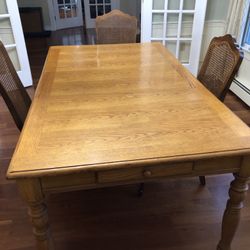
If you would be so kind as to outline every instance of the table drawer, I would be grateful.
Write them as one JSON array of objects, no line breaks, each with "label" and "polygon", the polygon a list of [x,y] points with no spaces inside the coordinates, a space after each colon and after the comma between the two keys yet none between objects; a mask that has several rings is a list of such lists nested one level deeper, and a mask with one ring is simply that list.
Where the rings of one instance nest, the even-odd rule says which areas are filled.
[{"label": "table drawer", "polygon": [[164,165],[158,165],[147,167],[134,167],[123,169],[118,169],[103,171],[98,173],[98,182],[101,183],[109,183],[123,181],[143,180],[147,179],[164,177],[168,176],[172,176],[180,174],[188,174],[192,172],[192,163],[186,162],[188,163],[183,163]]},{"label": "table drawer", "polygon": [[95,173],[91,172],[83,172],[85,173],[71,174],[59,176],[52,176],[44,177],[41,179],[42,185],[45,190],[50,190],[63,189],[69,187],[73,188],[75,187],[79,187],[88,185],[92,185],[96,183]]}]

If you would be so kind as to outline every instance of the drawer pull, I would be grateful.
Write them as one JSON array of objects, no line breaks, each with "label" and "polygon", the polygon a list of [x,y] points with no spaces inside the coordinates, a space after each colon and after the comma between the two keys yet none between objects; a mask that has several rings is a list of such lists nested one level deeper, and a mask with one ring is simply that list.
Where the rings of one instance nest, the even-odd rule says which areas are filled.
[{"label": "drawer pull", "polygon": [[145,170],[143,173],[144,176],[147,177],[151,177],[152,176],[152,172],[149,170]]}]

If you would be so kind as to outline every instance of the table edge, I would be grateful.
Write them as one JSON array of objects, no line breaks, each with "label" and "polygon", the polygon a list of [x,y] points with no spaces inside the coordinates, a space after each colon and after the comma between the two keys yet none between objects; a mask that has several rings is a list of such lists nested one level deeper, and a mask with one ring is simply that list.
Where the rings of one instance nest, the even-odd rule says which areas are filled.
[{"label": "table edge", "polygon": [[247,149],[242,149],[230,151],[225,151],[205,153],[201,154],[189,155],[184,155],[168,157],[150,158],[139,159],[124,161],[120,161],[108,162],[93,164],[77,165],[56,167],[52,167],[48,169],[44,169],[19,171],[11,171],[11,164],[9,167],[7,174],[7,179],[31,178],[57,175],[66,174],[70,174],[79,172],[100,171],[110,170],[114,169],[125,168],[125,167],[129,168],[143,166],[148,166],[158,164],[165,164],[182,162],[189,161],[196,161],[216,158],[220,158],[234,156],[250,156],[250,148],[245,148]]}]

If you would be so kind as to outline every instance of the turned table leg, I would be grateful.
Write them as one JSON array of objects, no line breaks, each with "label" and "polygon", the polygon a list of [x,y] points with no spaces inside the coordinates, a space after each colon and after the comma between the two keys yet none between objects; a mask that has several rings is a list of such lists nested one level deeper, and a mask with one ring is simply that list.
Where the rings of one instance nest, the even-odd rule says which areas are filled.
[{"label": "turned table leg", "polygon": [[41,187],[39,179],[22,179],[17,181],[18,186],[21,194],[23,198],[27,203],[29,207],[29,213],[33,227],[33,233],[36,239],[37,249],[42,250],[54,250],[52,239],[50,233],[48,218],[47,209],[44,199],[44,196]]},{"label": "turned table leg", "polygon": [[240,213],[241,209],[243,206],[243,202],[246,196],[248,188],[248,183],[247,185],[248,178],[246,177],[240,177],[242,176],[236,174],[234,179],[236,180],[232,181],[231,186],[229,190],[229,195],[230,199],[228,200],[226,209],[224,213],[222,225],[222,228],[221,239],[217,247],[217,250],[231,250],[231,243],[232,241],[240,221]]}]

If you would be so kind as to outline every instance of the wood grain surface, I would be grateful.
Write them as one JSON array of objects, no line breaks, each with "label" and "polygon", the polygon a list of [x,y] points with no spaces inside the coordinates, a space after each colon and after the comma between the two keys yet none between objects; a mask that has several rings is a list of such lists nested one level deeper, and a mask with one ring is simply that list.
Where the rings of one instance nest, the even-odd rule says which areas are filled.
[{"label": "wood grain surface", "polygon": [[74,172],[76,170],[87,170],[110,169],[130,165],[143,163],[176,161],[186,159],[210,158],[217,155],[250,154],[250,131],[248,127],[209,92],[168,52],[159,44],[106,45],[90,46],[51,46],[34,100],[9,168],[8,177],[12,178],[44,175]]},{"label": "wood grain surface", "polygon": [[[226,203],[229,184],[233,178],[231,174],[215,176],[206,176],[207,183],[205,187],[198,185],[198,178],[182,178],[153,182],[145,184],[145,194],[139,199],[136,194],[137,186],[131,185],[108,188],[62,193],[51,194],[46,200],[47,202],[55,245],[58,250],[67,250],[71,249],[78,250],[86,249],[91,250],[117,250],[118,245],[120,250],[131,250],[136,249],[161,250],[165,249],[172,250],[210,250],[215,248],[219,238],[221,218]],[[6,180],[5,175],[12,155],[19,136],[19,132],[3,101],[0,96],[0,137],[1,141],[0,160],[0,237],[1,249],[8,250],[35,250],[35,243],[28,217],[26,204],[22,201],[15,182]],[[250,240],[249,236],[250,228],[250,190],[245,203],[239,228],[232,245],[232,249],[239,250],[249,250]],[[250,117],[249,111],[239,99],[229,92],[225,101],[228,107],[240,115],[244,114],[241,118],[247,122]],[[33,93],[33,88],[28,91]]]}]

